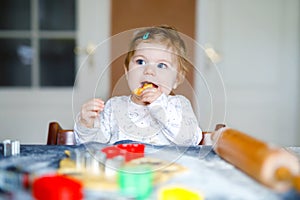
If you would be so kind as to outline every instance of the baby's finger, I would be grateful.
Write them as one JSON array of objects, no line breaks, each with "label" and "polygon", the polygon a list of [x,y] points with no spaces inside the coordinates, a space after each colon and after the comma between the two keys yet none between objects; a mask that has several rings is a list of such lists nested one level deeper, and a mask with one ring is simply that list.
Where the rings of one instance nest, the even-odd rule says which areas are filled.
[{"label": "baby's finger", "polygon": [[162,93],[159,90],[155,89],[156,90],[151,90],[147,91],[144,93],[143,93],[142,97],[142,101],[146,103],[151,103],[155,101]]},{"label": "baby's finger", "polygon": [[104,105],[104,101],[102,99],[98,98],[95,98],[91,100],[93,101],[93,102]]},{"label": "baby's finger", "polygon": [[90,104],[92,105],[87,105],[85,108],[86,111],[90,111],[99,112],[103,110],[104,106],[105,105],[99,104]]},{"label": "baby's finger", "polygon": [[147,90],[143,91],[145,93],[142,93],[142,97],[144,98],[145,97],[156,96],[157,97],[161,95],[161,93],[158,89],[154,88],[152,89],[150,89],[146,91]]},{"label": "baby's finger", "polygon": [[86,114],[85,112],[85,117],[86,119],[89,118],[93,119],[97,117],[99,115],[98,112],[87,112]]},{"label": "baby's finger", "polygon": [[92,123],[99,114],[96,112],[82,112],[81,115],[81,120],[86,123]]},{"label": "baby's finger", "polygon": [[158,89],[156,88],[148,88],[144,90],[143,90],[141,94],[142,97],[144,94],[150,93],[154,93],[158,92]]},{"label": "baby's finger", "polygon": [[104,101],[100,99],[93,99],[89,101],[85,104],[83,104],[87,106],[90,105],[104,105]]},{"label": "baby's finger", "polygon": [[87,102],[84,104],[83,105],[83,106],[94,105],[94,104],[97,105],[104,105],[104,101],[103,101],[100,99],[91,99],[91,100]]}]

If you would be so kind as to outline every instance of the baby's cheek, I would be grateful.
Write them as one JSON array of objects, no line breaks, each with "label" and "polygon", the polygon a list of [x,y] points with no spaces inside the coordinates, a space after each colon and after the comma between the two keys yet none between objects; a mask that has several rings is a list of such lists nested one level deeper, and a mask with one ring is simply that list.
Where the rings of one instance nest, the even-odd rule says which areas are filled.
[{"label": "baby's cheek", "polygon": [[167,95],[169,95],[170,94],[172,89],[170,88],[165,87],[161,87],[161,89],[160,89],[162,93],[163,93]]},{"label": "baby's cheek", "polygon": [[176,80],[170,79],[170,76],[168,79],[167,77],[164,81],[163,79],[163,84],[161,85],[163,90],[166,91],[171,91],[174,85],[175,81]]},{"label": "baby's cheek", "polygon": [[140,84],[137,78],[136,77],[138,76],[129,75],[128,78],[127,82],[130,89],[132,91],[140,86]]}]

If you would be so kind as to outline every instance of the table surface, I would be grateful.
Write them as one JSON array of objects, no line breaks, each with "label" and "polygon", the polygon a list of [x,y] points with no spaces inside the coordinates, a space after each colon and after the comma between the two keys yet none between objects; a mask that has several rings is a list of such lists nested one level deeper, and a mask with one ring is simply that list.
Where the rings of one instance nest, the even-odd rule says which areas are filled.
[{"label": "table surface", "polygon": [[[177,163],[186,167],[187,171],[176,175],[169,180],[160,185],[157,185],[149,199],[157,199],[157,195],[160,187],[179,186],[199,192],[207,199],[264,199],[268,200],[281,199],[300,199],[300,195],[292,190],[285,193],[277,193],[270,189],[260,184],[230,164],[223,160],[213,152],[211,146],[184,147],[166,146],[158,146],[146,145],[145,154],[146,157],[152,157],[162,159],[170,163]],[[57,168],[60,160],[66,157],[65,150],[69,150],[80,149],[84,150],[89,149],[102,149],[108,145],[96,143],[88,143],[83,145],[75,146],[26,145],[21,145],[20,150],[20,155],[16,156],[6,157],[0,156],[0,169],[6,169],[10,167],[21,167],[26,170],[31,171],[37,170],[43,168]],[[29,194],[21,190],[14,190],[13,197],[10,195],[9,199],[33,199]],[[300,147],[287,147],[287,149],[293,152],[300,157]],[[5,195],[1,193],[0,199],[5,199]]]}]

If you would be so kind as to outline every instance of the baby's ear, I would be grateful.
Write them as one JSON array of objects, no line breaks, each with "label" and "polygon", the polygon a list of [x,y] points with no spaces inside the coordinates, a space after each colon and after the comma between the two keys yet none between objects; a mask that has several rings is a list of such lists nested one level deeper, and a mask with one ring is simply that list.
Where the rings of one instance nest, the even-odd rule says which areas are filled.
[{"label": "baby's ear", "polygon": [[174,84],[172,89],[175,89],[173,90],[177,89],[178,85],[178,81],[177,80]]},{"label": "baby's ear", "polygon": [[179,85],[183,83],[185,78],[184,74],[178,73],[176,80],[176,81],[173,86],[173,89],[176,89]]},{"label": "baby's ear", "polygon": [[124,63],[123,68],[124,66],[124,71],[126,79],[127,81],[128,79],[128,71],[126,65]]}]

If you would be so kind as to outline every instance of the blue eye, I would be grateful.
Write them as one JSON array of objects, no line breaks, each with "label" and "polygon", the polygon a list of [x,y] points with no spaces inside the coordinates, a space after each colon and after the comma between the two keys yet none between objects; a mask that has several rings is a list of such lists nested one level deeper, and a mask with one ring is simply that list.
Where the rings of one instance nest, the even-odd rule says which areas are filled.
[{"label": "blue eye", "polygon": [[141,65],[145,65],[147,63],[145,61],[141,59],[137,59],[136,62],[136,64]]},{"label": "blue eye", "polygon": [[168,67],[167,65],[163,63],[159,63],[157,66],[158,68],[165,69]]}]

